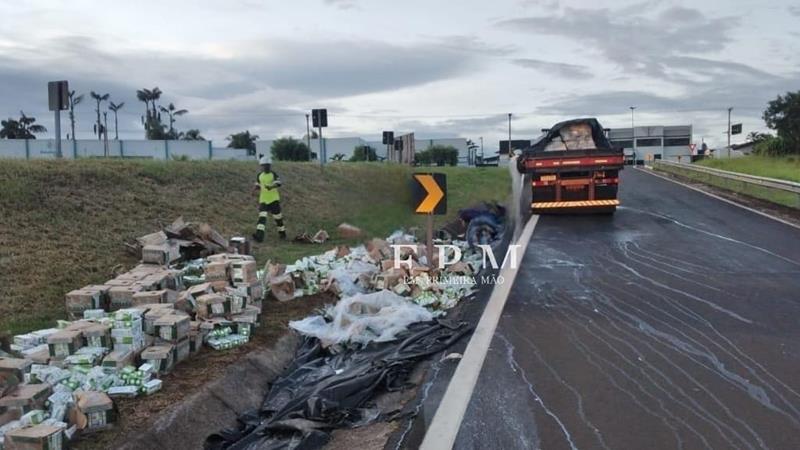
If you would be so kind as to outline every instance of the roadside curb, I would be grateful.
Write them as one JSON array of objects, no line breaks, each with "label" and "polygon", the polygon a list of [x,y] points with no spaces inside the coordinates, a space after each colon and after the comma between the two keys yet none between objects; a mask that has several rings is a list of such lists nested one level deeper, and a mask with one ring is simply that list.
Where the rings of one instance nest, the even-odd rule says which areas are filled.
[{"label": "roadside curb", "polygon": [[517,242],[521,245],[516,263],[517,268],[503,267],[500,274],[505,280],[502,285],[496,285],[492,291],[489,300],[471,337],[462,358],[448,384],[446,391],[426,432],[420,450],[432,450],[451,449],[454,444],[473,391],[475,387],[487,353],[505,305],[518,273],[518,269],[528,244],[534,232],[539,216],[534,214],[527,222]]}]

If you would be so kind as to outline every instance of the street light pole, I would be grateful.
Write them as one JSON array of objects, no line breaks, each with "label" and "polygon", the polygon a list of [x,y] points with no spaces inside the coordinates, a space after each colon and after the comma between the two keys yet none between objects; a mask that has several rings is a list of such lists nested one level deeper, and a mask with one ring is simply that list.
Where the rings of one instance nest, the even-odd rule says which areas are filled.
[{"label": "street light pole", "polygon": [[508,113],[508,155],[509,159],[512,156],[511,151],[511,123],[512,113]]},{"label": "street light pole", "polygon": [[480,145],[481,151],[481,158],[483,161],[484,155],[484,147],[483,138],[481,135],[480,139],[481,147]]},{"label": "street light pole", "polygon": [[311,156],[312,150],[311,152],[310,136],[310,132],[309,115],[307,112],[305,115],[307,127],[307,136],[306,134],[307,140],[308,153],[309,163],[312,159]]},{"label": "street light pole", "polygon": [[634,106],[630,106],[631,115],[632,137],[632,145],[634,159],[633,164],[635,167],[637,163],[637,154],[636,149],[637,149],[635,132],[634,111],[637,108]]},{"label": "street light pole", "polygon": [[731,156],[730,152],[731,150],[731,113],[733,109],[733,107],[729,107],[727,111],[728,111],[728,116],[727,137],[727,156],[729,160]]}]

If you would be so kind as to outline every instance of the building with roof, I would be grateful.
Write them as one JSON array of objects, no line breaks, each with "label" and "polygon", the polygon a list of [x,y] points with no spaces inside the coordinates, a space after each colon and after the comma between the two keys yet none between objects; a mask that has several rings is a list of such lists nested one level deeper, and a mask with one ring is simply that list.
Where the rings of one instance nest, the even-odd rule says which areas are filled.
[{"label": "building with roof", "polygon": [[607,135],[612,144],[622,147],[627,158],[643,161],[650,159],[661,159],[673,161],[688,161],[692,154],[692,125],[679,125],[677,126],[644,126],[632,128],[614,128],[608,130]]}]

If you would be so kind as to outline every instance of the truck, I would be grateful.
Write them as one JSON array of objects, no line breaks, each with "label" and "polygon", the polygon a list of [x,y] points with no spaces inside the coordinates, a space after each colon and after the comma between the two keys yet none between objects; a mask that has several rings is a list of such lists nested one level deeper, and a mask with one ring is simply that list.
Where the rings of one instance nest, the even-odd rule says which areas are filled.
[{"label": "truck", "polygon": [[523,150],[517,159],[517,169],[530,181],[532,192],[531,209],[534,214],[551,213],[592,213],[613,214],[620,203],[618,197],[619,173],[624,167],[623,148],[613,146],[607,138],[606,131],[595,118],[580,118],[561,122],[546,130],[541,137],[532,142],[531,146]]}]

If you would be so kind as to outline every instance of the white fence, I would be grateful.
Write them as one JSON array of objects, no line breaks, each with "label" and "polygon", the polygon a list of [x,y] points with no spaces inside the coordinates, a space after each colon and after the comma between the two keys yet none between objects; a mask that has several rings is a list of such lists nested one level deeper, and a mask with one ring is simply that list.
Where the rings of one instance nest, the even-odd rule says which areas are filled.
[{"label": "white fence", "polygon": [[[235,149],[214,147],[211,141],[146,140],[108,140],[106,153],[106,142],[95,140],[61,140],[62,154],[65,159],[102,157],[107,156],[117,158],[138,158],[160,160],[182,159],[199,160],[254,160],[256,156],[248,155],[247,149]],[[52,159],[56,157],[56,143],[54,139],[0,139],[0,158],[25,159]]]}]

